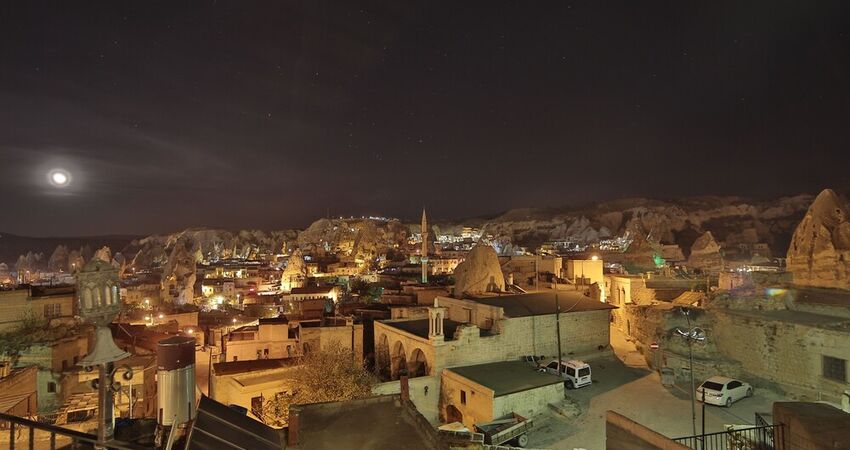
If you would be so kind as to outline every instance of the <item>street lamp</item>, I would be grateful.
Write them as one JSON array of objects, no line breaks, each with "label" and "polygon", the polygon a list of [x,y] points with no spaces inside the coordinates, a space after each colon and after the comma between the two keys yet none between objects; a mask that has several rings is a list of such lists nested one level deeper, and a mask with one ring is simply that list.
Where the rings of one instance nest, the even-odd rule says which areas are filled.
[{"label": "street lamp", "polygon": [[[696,423],[695,400],[695,386],[693,368],[693,359],[692,344],[694,341],[699,342],[706,342],[706,334],[704,330],[699,327],[691,327],[690,314],[690,309],[682,307],[681,311],[686,317],[688,324],[688,330],[683,330],[680,328],[675,328],[678,335],[686,340],[688,344],[689,354],[689,366],[691,385],[692,420],[692,427],[693,435],[696,435]],[[703,416],[703,435],[704,433],[704,414]]]},{"label": "street lamp", "polygon": [[[92,381],[92,387],[98,390],[98,416],[97,439],[99,446],[111,440],[114,434],[114,393],[120,390],[120,385],[114,382],[115,371],[115,363],[130,356],[130,354],[118,348],[113,340],[109,325],[118,314],[122,307],[118,290],[119,279],[117,270],[108,263],[98,259],[94,259],[77,273],[77,288],[80,316],[97,327],[92,351],[78,363],[87,370],[98,369],[98,378]],[[132,378],[132,370],[128,367],[123,377],[128,380]]]}]

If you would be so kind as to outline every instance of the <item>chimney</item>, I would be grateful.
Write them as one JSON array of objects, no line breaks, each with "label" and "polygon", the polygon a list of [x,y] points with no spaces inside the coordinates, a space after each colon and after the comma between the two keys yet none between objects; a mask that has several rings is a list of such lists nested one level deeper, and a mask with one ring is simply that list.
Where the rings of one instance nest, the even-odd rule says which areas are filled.
[{"label": "chimney", "polygon": [[296,406],[292,406],[289,410],[289,418],[287,438],[287,446],[296,446],[298,443],[298,437],[300,425],[300,407]]},{"label": "chimney", "polygon": [[402,369],[400,372],[400,379],[399,377],[400,385],[400,395],[403,402],[410,401],[410,395],[408,378],[408,374],[406,370]]}]

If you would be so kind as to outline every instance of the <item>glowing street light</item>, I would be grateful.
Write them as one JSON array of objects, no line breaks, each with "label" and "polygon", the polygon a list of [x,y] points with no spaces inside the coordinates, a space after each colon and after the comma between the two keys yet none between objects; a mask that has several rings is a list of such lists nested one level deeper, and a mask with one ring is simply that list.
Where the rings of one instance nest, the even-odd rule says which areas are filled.
[{"label": "glowing street light", "polygon": [[[695,391],[696,392],[693,369],[693,359],[692,344],[694,341],[699,342],[705,342],[707,338],[704,330],[699,327],[694,327],[684,331],[680,328],[676,328],[676,333],[683,338],[687,340],[689,352],[689,367],[691,382],[692,423],[692,427],[693,435],[696,435]],[[686,317],[689,327],[691,326],[690,315],[690,309],[682,307],[681,311]],[[702,439],[704,439],[704,409],[703,412],[703,435]]]}]

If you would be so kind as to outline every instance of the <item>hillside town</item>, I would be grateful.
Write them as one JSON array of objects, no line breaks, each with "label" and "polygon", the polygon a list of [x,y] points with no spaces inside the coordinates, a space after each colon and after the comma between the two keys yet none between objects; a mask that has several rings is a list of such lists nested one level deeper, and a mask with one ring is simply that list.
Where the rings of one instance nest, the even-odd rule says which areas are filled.
[{"label": "hillside town", "polygon": [[49,256],[35,249],[0,265],[0,416],[5,421],[0,443],[11,448],[71,448],[75,445],[105,445],[110,448],[400,448],[470,448],[669,449],[704,448],[708,439],[724,440],[730,448],[850,448],[850,378],[850,204],[829,188],[817,195],[784,199],[782,206],[729,205],[702,210],[640,205],[621,211],[541,218],[532,211],[481,224],[433,223],[424,209],[417,224],[384,217],[320,218],[307,229],[271,232],[200,229],[133,239],[122,248],[57,245]]}]

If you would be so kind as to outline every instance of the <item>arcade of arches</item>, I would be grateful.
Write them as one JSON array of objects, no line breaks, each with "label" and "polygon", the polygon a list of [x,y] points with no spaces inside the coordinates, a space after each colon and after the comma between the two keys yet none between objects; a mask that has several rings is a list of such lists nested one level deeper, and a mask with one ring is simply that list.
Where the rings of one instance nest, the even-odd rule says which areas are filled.
[{"label": "arcade of arches", "polygon": [[385,379],[395,380],[399,378],[402,369],[406,369],[410,377],[416,377],[429,375],[433,364],[429,362],[424,350],[411,341],[404,342],[401,340],[396,340],[391,343],[386,334],[381,334],[376,349],[376,362],[380,376]]}]

